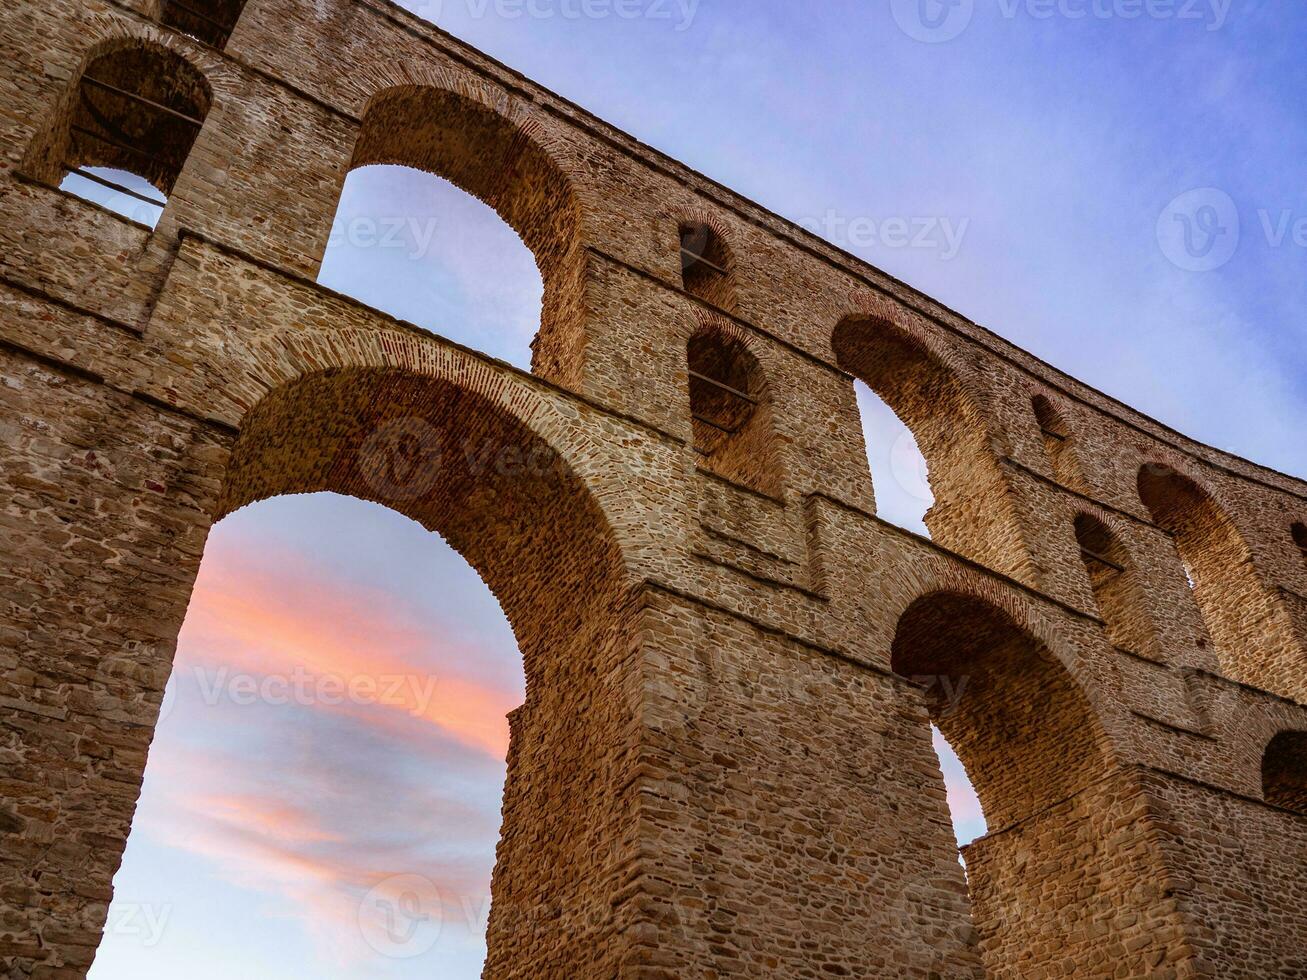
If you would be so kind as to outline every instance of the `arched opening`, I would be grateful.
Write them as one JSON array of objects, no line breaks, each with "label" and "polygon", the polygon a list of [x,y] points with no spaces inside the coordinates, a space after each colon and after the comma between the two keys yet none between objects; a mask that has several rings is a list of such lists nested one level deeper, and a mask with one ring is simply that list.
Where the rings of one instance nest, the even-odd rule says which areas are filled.
[{"label": "arched opening", "polygon": [[706,222],[685,222],[680,225],[680,254],[684,289],[692,295],[727,312],[734,313],[736,308],[733,258],[725,239]]},{"label": "arched opening", "polygon": [[1262,765],[1262,781],[1264,798],[1267,802],[1292,811],[1303,816],[1307,816],[1307,732],[1297,731],[1288,731],[1279,733],[1270,740],[1264,753]]},{"label": "arched opening", "polygon": [[[523,701],[522,662],[511,630],[490,590],[452,548],[425,528],[382,506],[331,493],[259,501],[228,516],[213,528],[183,627],[130,838],[90,980],[186,976],[198,961],[229,976],[381,976],[403,961],[405,973],[476,980],[483,970],[491,876],[500,829],[510,712]],[[408,912],[397,905],[392,935],[377,918],[388,879],[410,884]]]},{"label": "arched opening", "polygon": [[224,48],[236,26],[245,4],[245,0],[161,0],[159,19],[161,23],[174,28],[218,49]]},{"label": "arched opening", "polygon": [[776,455],[768,389],[762,367],[741,339],[713,326],[703,326],[692,335],[687,346],[688,382],[694,449],[704,467],[725,478],[775,496],[783,489]]},{"label": "arched opening", "polygon": [[[621,626],[627,585],[621,556],[602,511],[580,477],[542,434],[512,413],[494,396],[403,369],[334,369],[307,376],[271,392],[247,415],[227,465],[217,514],[238,521],[274,504],[305,506],[301,494],[333,493],[379,504],[438,535],[475,570],[502,609],[521,653],[525,700],[513,712],[487,937],[487,974],[504,976],[532,953],[580,963],[596,938],[573,922],[539,914],[559,903],[589,907],[616,890],[606,837],[620,815],[612,802],[631,778],[622,761],[610,758],[616,732],[633,723],[623,699],[605,689],[631,641]],[[333,900],[304,910],[330,925],[348,921],[385,963],[397,956],[432,969],[450,965],[445,941],[413,950],[433,935],[427,924],[445,917],[434,938],[470,940],[473,921],[486,928],[484,897],[468,874],[476,855],[443,853],[433,840],[451,819],[455,843],[472,818],[465,807],[440,810],[438,759],[424,758],[428,766],[407,774],[429,790],[421,806],[375,819],[310,827],[302,839],[289,839],[305,824],[305,814],[236,792],[220,794],[203,816],[229,827],[247,818],[262,821],[254,842],[283,882],[326,873]],[[313,725],[281,732],[289,747],[256,761],[264,781],[317,790],[351,813],[367,806],[343,798],[352,788],[381,788],[397,760],[373,757],[392,739],[413,739],[415,728],[453,714],[465,745],[481,749],[483,771],[512,696],[488,697],[473,684],[487,665],[463,661],[431,679],[393,665],[386,652],[392,641],[425,643],[423,632],[387,616],[394,603],[359,586],[366,566],[396,561],[395,548],[383,555],[350,548],[336,558],[353,581],[334,593],[312,578],[321,568],[296,566],[297,588],[318,618],[307,652],[343,679],[346,702],[360,679],[372,679],[364,698],[398,698],[400,707],[347,704],[331,717],[372,716],[380,732],[330,757],[315,740]],[[281,634],[277,620],[258,614],[250,644],[256,655]],[[308,533],[329,538],[340,533],[330,514],[307,514]],[[280,769],[301,758],[321,763],[325,778],[315,787],[308,773]],[[405,866],[404,843],[422,842],[428,865]],[[399,576],[416,590],[434,569],[420,566]],[[276,553],[271,533],[255,534],[250,546]],[[264,584],[237,568],[234,587]],[[383,676],[398,673],[413,684],[387,688]],[[245,667],[261,680],[267,659]],[[482,963],[468,961],[469,977],[480,974]],[[257,682],[251,696],[268,697]],[[319,895],[317,885],[296,896]]]},{"label": "arched opening", "polygon": [[514,230],[489,206],[440,177],[408,167],[373,165],[352,170],[346,179],[318,278],[319,283],[399,318],[529,370],[532,340],[540,326],[543,283],[534,257]]},{"label": "arched opening", "polygon": [[1296,522],[1291,527],[1291,535],[1294,542],[1297,546],[1305,564],[1307,564],[1307,524],[1300,522]]},{"label": "arched opening", "polygon": [[[1076,800],[1093,789],[1110,769],[1097,716],[1077,683],[1048,648],[994,605],[969,595],[942,590],[919,598],[901,615],[892,645],[892,670],[920,685],[931,721],[965,769],[982,810],[986,834],[962,848],[974,922],[987,968],[998,976],[1018,964],[1026,967],[1074,953],[1073,926],[1065,914],[1055,914],[1042,894],[1058,894],[1062,912],[1093,901],[1075,892],[1100,869],[1087,867],[1080,845],[1084,812]],[[950,759],[942,747],[937,749],[947,781]],[[961,839],[964,813],[955,808],[952,815]],[[962,798],[949,787],[950,805]],[[1039,840],[1039,853],[1031,854],[1031,840]]]},{"label": "arched opening", "polygon": [[927,704],[933,721],[965,765],[991,828],[998,829],[1020,822],[1085,787],[1105,771],[1098,726],[1089,703],[1066,670],[1046,648],[995,607],[977,598],[943,591],[915,601],[900,619],[893,644],[892,665],[895,673],[926,683]]},{"label": "arched opening", "polygon": [[159,46],[142,42],[119,43],[90,57],[52,123],[33,149],[28,165],[34,174],[59,184],[64,189],[152,226],[157,222],[181,174],[210,107],[213,93],[202,75],[184,58]]},{"label": "arched opening", "polygon": [[1264,590],[1252,565],[1251,554],[1239,531],[1209,493],[1189,478],[1166,465],[1152,464],[1141,467],[1138,476],[1138,492],[1155,523],[1171,534],[1189,585],[1215,646],[1223,670],[1232,678],[1279,690],[1270,674],[1276,656],[1259,657],[1258,650],[1271,639]]},{"label": "arched opening", "polygon": [[[858,315],[845,318],[836,329],[832,342],[838,365],[868,386],[910,430],[929,469],[929,489],[935,501],[923,518],[932,538],[944,546],[1017,578],[1030,577],[1030,558],[1018,527],[1010,493],[992,448],[986,426],[969,393],[942,360],[920,342],[881,317]],[[915,455],[903,449],[904,457]]]},{"label": "arched opening", "polygon": [[934,495],[931,489],[929,466],[911,430],[886,402],[863,381],[855,379],[854,385],[868,461],[874,487],[877,515],[890,523],[926,537],[931,535],[925,519],[934,503]]},{"label": "arched opening", "polygon": [[[532,370],[558,383],[574,387],[579,381],[580,357],[585,338],[585,307],[583,295],[584,252],[580,236],[580,208],[569,180],[536,136],[542,131],[532,122],[520,125],[471,98],[450,91],[426,87],[406,86],[388,90],[375,97],[365,112],[349,170],[379,165],[414,168],[441,178],[487,205],[518,235],[534,257],[543,282],[542,320],[532,346]],[[404,219],[410,212],[401,208],[394,213]]]},{"label": "arched opening", "polygon": [[1152,653],[1155,645],[1155,634],[1147,613],[1141,585],[1128,552],[1107,526],[1091,515],[1082,513],[1075,518],[1074,529],[1081,556],[1099,612],[1106,624],[1109,639],[1114,646],[1138,654]]},{"label": "arched opening", "polygon": [[1087,489],[1072,441],[1072,433],[1061,415],[1048,398],[1042,395],[1035,395],[1032,399],[1032,407],[1040,429],[1046,452],[1056,479],[1062,486],[1084,493]]}]

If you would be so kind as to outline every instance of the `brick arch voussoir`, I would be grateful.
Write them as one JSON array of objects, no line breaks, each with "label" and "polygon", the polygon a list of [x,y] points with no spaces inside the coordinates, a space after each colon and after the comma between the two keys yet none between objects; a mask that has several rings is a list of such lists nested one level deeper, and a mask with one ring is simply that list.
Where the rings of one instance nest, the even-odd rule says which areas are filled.
[{"label": "brick arch voussoir", "polygon": [[1033,403],[1036,398],[1043,398],[1066,424],[1074,436],[1076,429],[1074,403],[1069,400],[1060,392],[1042,383],[1036,381],[1025,386],[1024,392],[1027,405],[1030,409],[1031,414],[1034,418]]},{"label": "brick arch voussoir", "polygon": [[574,144],[560,137],[536,109],[527,102],[500,87],[453,67],[424,65],[389,65],[364,69],[357,81],[358,101],[352,109],[360,118],[365,118],[369,109],[383,100],[400,94],[427,91],[453,95],[500,118],[524,141],[538,147],[569,183],[572,193],[581,207],[581,219],[594,210],[584,204],[595,199],[586,179],[586,170],[579,161]]},{"label": "brick arch voussoir", "polygon": [[159,50],[175,56],[189,64],[209,85],[211,97],[210,111],[238,100],[242,79],[228,61],[206,46],[168,28],[149,22],[141,23],[127,22],[104,15],[94,15],[91,22],[101,29],[92,29],[88,34],[89,42],[83,53],[74,77],[79,77],[92,62],[106,55],[134,48]]},{"label": "brick arch voussoir", "polygon": [[636,543],[625,541],[617,530],[622,524],[611,511],[620,495],[606,491],[613,474],[603,464],[608,455],[596,443],[575,411],[560,411],[536,385],[510,369],[496,365],[451,343],[413,331],[348,329],[285,332],[269,336],[251,348],[246,362],[253,366],[240,391],[229,393],[232,400],[245,406],[242,415],[248,418],[268,395],[295,382],[317,375],[367,370],[385,370],[449,384],[483,400],[553,452],[597,503],[618,546],[625,551]]},{"label": "brick arch voussoir", "polygon": [[960,403],[968,421],[991,442],[1000,432],[983,408],[985,393],[973,376],[973,372],[953,348],[940,342],[936,331],[925,318],[913,311],[905,309],[883,295],[869,290],[859,289],[851,292],[843,313],[837,321],[829,336],[831,361],[839,361],[834,346],[835,337],[842,325],[851,320],[871,321],[899,334],[939,366],[961,395]]},{"label": "brick arch voussoir", "polygon": [[882,640],[886,665],[892,662],[891,650],[899,624],[910,608],[919,601],[940,594],[952,594],[979,601],[997,610],[1019,630],[1032,638],[1063,670],[1074,688],[1084,699],[1091,717],[1097,726],[1098,741],[1106,753],[1115,756],[1117,746],[1125,744],[1129,729],[1128,721],[1108,679],[1088,649],[1068,639],[1053,613],[1011,586],[940,556],[903,571],[898,589],[884,619],[886,633]]},{"label": "brick arch voussoir", "polygon": [[1271,743],[1277,736],[1287,733],[1307,733],[1307,706],[1295,706],[1285,703],[1259,704],[1260,711],[1243,712],[1238,729],[1229,736],[1232,770],[1246,794],[1259,798],[1262,793],[1263,766],[1266,753]]},{"label": "brick arch voussoir", "polygon": [[698,205],[692,205],[673,212],[673,217],[680,223],[699,223],[706,224],[716,236],[722,240],[733,254],[737,245],[735,241],[735,230],[716,212]]},{"label": "brick arch voussoir", "polygon": [[[1237,511],[1218,485],[1186,456],[1167,447],[1159,447],[1152,451],[1138,454],[1138,465],[1134,470],[1137,494],[1137,481],[1139,474],[1150,469],[1163,472],[1169,471],[1190,481],[1212,504],[1222,519],[1235,534],[1244,557],[1249,563],[1254,574],[1264,589],[1268,585],[1258,562],[1253,561],[1254,556],[1247,535],[1236,517]],[[1146,502],[1140,496],[1139,501],[1143,512],[1151,517],[1151,513]]]},{"label": "brick arch voussoir", "polygon": [[1125,550],[1133,563],[1134,557],[1129,545],[1130,540],[1127,529],[1118,516],[1109,511],[1096,501],[1085,499],[1078,499],[1068,508],[1072,522],[1081,516],[1089,517],[1104,527],[1121,548]]},{"label": "brick arch voussoir", "polygon": [[681,335],[677,339],[683,343],[688,342],[693,335],[701,331],[712,332],[726,340],[737,342],[762,362],[762,354],[749,331],[734,320],[715,311],[687,302],[692,314],[682,321]]}]

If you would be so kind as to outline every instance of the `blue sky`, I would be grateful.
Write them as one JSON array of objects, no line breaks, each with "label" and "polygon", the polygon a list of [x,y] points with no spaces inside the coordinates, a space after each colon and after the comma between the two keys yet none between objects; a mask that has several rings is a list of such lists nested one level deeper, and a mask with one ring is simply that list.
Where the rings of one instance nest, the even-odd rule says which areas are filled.
[{"label": "blue sky", "polygon": [[[844,246],[1083,380],[1200,439],[1299,475],[1307,474],[1307,373],[1302,312],[1307,284],[1306,8],[1281,3],[1114,0],[896,0],[820,3],[631,0],[623,6],[583,0],[412,0],[442,26],[675,157]],[[521,670],[508,626],[479,579],[437,538],[382,508],[327,495],[270,501],[234,515],[215,528],[179,650],[177,669],[94,980],[177,977],[473,978],[479,975],[484,902],[497,828],[505,712],[520,700]],[[529,254],[494,214],[435,179],[391,168],[369,168],[348,181],[322,281],[447,336],[526,366],[541,288]],[[868,391],[859,392],[882,514],[916,530],[929,498],[911,438]],[[322,697],[321,679],[365,673],[406,679],[397,699],[366,692],[342,700]],[[962,840],[984,830],[955,761],[941,748]],[[292,680],[303,671],[317,681],[308,695],[244,698],[235,678]],[[411,943],[395,946],[375,916],[418,903],[427,911]],[[892,219],[934,222],[928,248],[898,247],[881,233]],[[368,222],[404,221],[396,247],[371,245]],[[437,884],[439,895],[427,896],[411,877]]]}]

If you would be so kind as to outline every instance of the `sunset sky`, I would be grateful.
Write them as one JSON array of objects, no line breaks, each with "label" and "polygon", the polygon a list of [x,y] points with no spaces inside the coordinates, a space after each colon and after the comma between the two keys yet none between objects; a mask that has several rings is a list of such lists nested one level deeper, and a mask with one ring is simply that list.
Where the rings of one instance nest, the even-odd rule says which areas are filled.
[{"label": "sunset sky", "polygon": [[[1073,16],[1090,5],[1063,0],[1047,18],[1017,0],[962,0],[935,29],[914,20],[917,0],[786,2],[779,0],[647,0],[642,17],[569,17],[579,2],[516,4],[486,0],[410,0],[409,7],[652,144],[879,265],[1081,378],[1202,440],[1307,476],[1306,245],[1291,230],[1307,216],[1307,122],[1302,115],[1307,10],[1296,4],[1203,0],[1200,19],[1108,16]],[[522,700],[522,673],[511,631],[483,583],[442,541],[391,511],[335,496],[270,500],[232,515],[213,530],[185,627],[94,980],[281,978],[478,978],[508,734],[504,715]],[[493,213],[436,178],[395,168],[370,168],[350,176],[321,281],[434,331],[525,367],[539,318],[540,282],[530,254]],[[918,531],[929,493],[910,436],[865,388],[859,392],[881,513]],[[1193,271],[1174,239],[1192,200],[1195,220],[1212,207],[1236,246],[1208,271]],[[930,221],[939,233],[918,248],[848,237],[856,219]],[[961,840],[983,833],[983,820],[953,757],[940,745]],[[434,885],[419,932],[397,945],[383,917],[407,907],[416,879]],[[407,228],[396,247],[368,247],[357,230],[397,219]]]}]

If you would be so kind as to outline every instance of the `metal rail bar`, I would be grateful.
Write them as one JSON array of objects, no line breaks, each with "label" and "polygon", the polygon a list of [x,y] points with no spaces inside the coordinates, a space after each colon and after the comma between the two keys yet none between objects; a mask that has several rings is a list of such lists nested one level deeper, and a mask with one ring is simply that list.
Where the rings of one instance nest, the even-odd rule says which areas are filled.
[{"label": "metal rail bar", "polygon": [[72,124],[71,129],[104,143],[122,150],[133,153],[152,162],[162,164],[171,164],[171,161],[167,161],[145,150],[114,138],[105,134],[99,133],[77,124]]},{"label": "metal rail bar", "polygon": [[733,396],[756,406],[759,401],[752,396],[711,377],[690,369],[688,373],[691,378],[699,380]]},{"label": "metal rail bar", "polygon": [[700,263],[723,276],[729,275],[727,270],[717,265],[702,255],[698,254],[681,245],[680,251],[683,258],[689,258],[693,259],[695,263]]},{"label": "metal rail bar", "polygon": [[726,427],[711,419],[696,413],[691,415],[693,419],[729,435],[735,435],[739,430]]},{"label": "metal rail bar", "polygon": [[88,75],[83,75],[81,80],[104,90],[163,112],[198,128],[202,128],[203,120],[198,119],[173,108],[154,101],[138,94],[123,89]]},{"label": "metal rail bar", "polygon": [[1081,547],[1081,553],[1083,557],[1095,561],[1115,570],[1117,573],[1124,573],[1127,569],[1120,564],[1102,555],[1087,548]]},{"label": "metal rail bar", "polygon": [[145,196],[131,189],[85,170],[78,166],[66,164],[69,168],[70,172],[85,179],[131,197],[148,204],[162,208],[166,206],[167,202]]}]

